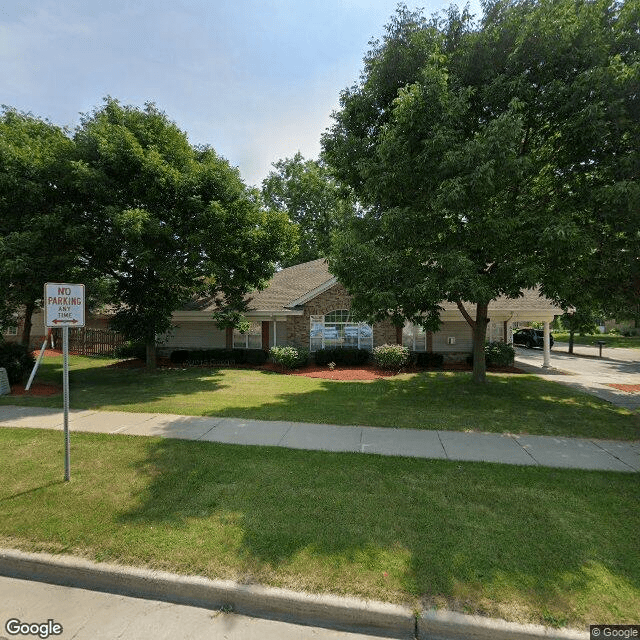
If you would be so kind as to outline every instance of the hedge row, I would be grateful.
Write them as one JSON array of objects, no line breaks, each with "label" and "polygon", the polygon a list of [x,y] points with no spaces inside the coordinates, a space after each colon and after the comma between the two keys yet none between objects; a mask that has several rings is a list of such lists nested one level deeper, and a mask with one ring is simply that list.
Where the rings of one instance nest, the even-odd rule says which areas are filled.
[{"label": "hedge row", "polygon": [[177,365],[190,364],[216,364],[220,363],[231,364],[247,364],[260,365],[266,362],[268,355],[266,352],[260,349],[220,349],[178,350],[174,350],[170,355],[170,362]]}]

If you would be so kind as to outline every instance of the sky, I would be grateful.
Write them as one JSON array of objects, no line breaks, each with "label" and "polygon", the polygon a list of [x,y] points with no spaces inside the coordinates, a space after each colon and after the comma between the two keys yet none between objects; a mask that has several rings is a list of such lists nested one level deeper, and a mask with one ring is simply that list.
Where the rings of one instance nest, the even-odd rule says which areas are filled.
[{"label": "sky", "polygon": [[[381,36],[397,5],[394,0],[45,0],[4,0],[0,5],[0,103],[73,129],[80,123],[80,116],[100,106],[107,95],[118,99],[122,104],[141,106],[150,100],[187,134],[192,144],[208,144],[239,169],[245,183],[259,187],[275,163],[300,151],[305,158],[316,158],[320,151],[320,136],[331,124],[331,112],[338,108],[340,91],[357,82],[369,41]],[[450,1],[430,0],[417,4],[407,1],[409,8],[423,7],[427,16],[446,8]],[[478,0],[469,3],[472,13],[480,13]]]}]

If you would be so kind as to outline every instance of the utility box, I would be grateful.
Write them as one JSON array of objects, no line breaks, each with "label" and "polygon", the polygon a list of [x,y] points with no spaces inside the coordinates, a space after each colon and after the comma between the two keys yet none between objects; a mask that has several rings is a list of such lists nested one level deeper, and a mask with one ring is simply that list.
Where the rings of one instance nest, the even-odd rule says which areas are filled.
[{"label": "utility box", "polygon": [[6,368],[0,368],[0,395],[6,395],[11,393],[11,388],[9,384],[8,376]]}]

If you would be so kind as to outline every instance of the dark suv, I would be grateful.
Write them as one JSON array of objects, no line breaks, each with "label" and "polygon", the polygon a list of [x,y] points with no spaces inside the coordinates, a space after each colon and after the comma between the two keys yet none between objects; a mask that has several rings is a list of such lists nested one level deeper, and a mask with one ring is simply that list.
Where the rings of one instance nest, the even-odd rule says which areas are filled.
[{"label": "dark suv", "polygon": [[[528,348],[538,347],[542,348],[544,345],[544,332],[541,330],[530,328],[523,328],[514,332],[513,337],[513,343],[526,346]],[[554,343],[553,336],[550,334],[550,347],[552,347]]]}]

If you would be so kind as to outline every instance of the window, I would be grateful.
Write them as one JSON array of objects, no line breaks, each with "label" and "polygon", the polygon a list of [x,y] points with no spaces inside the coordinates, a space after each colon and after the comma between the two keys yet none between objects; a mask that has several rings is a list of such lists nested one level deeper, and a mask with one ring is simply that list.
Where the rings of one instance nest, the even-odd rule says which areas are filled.
[{"label": "window", "polygon": [[313,352],[323,348],[362,348],[371,350],[373,346],[373,328],[365,323],[358,323],[351,321],[349,310],[337,310],[323,316],[310,316],[310,350]]},{"label": "window", "polygon": [[250,324],[250,328],[244,333],[242,333],[238,330],[234,328],[233,337],[233,347],[243,349],[262,349],[262,328],[260,322],[254,322]]},{"label": "window", "polygon": [[411,324],[412,323],[406,323],[403,329],[402,339],[403,345],[413,351],[427,351],[427,340],[426,342],[427,333],[423,327]]},{"label": "window", "polygon": [[5,335],[13,336],[17,336],[17,326],[10,326],[5,329]]}]

